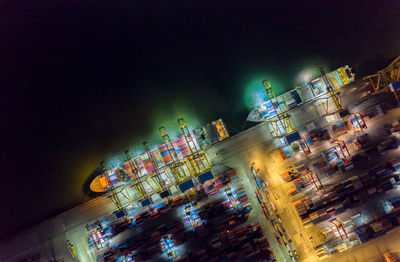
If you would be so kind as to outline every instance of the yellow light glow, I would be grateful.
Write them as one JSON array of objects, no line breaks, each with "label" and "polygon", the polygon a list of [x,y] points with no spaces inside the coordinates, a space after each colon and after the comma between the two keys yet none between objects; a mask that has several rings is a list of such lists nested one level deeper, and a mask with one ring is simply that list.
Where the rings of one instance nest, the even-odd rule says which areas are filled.
[{"label": "yellow light glow", "polygon": [[107,179],[103,176],[99,175],[94,179],[93,180],[90,185],[90,189],[91,191],[100,193],[101,192],[105,192],[107,187],[108,187],[108,183]]}]

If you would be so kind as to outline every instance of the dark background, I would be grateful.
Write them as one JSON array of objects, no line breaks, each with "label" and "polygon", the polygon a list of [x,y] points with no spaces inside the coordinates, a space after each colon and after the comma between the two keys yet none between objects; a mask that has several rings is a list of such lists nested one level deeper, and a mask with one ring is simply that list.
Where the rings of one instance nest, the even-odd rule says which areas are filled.
[{"label": "dark background", "polygon": [[184,116],[191,126],[208,123],[221,116],[233,133],[241,129],[251,106],[246,100],[255,80],[270,79],[278,93],[289,89],[296,84],[299,72],[321,62],[327,71],[347,64],[354,68],[358,76],[380,69],[400,52],[400,1],[289,1],[169,1],[27,1],[0,1],[0,117],[1,121],[0,168],[0,238],[89,199],[82,192],[82,185],[101,160],[106,160],[128,148],[141,151],[139,145],[146,139],[154,146],[158,141],[157,130],[160,125],[176,125],[176,116]]}]

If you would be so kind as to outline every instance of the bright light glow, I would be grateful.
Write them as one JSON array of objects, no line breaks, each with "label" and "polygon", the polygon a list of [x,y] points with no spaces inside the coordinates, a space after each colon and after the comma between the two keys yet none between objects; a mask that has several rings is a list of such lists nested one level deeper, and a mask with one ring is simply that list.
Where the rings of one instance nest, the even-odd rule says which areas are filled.
[{"label": "bright light glow", "polygon": [[169,259],[176,256],[175,253],[176,253],[176,249],[174,240],[173,240],[171,235],[170,234],[166,236],[161,238],[161,250],[162,254],[167,256],[168,258]]},{"label": "bright light glow", "polygon": [[290,87],[284,87],[280,80],[264,73],[262,74],[257,74],[250,77],[244,82],[243,87],[244,85],[243,92],[243,96],[245,106],[250,110],[268,100],[268,97],[266,93],[262,84],[262,80],[268,79],[272,86],[276,95],[279,95],[286,91]]},{"label": "bright light glow", "polygon": [[299,80],[304,83],[309,83],[312,79],[312,72],[308,71],[302,71],[300,74],[300,78]]},{"label": "bright light glow", "polygon": [[197,227],[206,222],[204,221],[206,220],[201,220],[198,214],[196,206],[188,205],[183,209],[182,213],[183,212],[182,216],[185,227],[188,227],[188,230],[191,231],[195,231]]}]

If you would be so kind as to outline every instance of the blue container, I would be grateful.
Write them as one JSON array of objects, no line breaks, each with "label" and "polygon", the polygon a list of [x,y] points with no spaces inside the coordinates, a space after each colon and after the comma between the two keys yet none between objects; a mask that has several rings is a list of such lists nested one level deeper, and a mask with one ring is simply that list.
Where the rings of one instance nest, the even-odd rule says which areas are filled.
[{"label": "blue container", "polygon": [[195,187],[194,186],[194,184],[192,180],[193,179],[189,179],[189,180],[180,184],[179,183],[179,187],[182,193],[183,193],[191,188]]},{"label": "blue container", "polygon": [[213,179],[213,175],[211,171],[207,171],[207,172],[200,175],[199,176],[198,178],[200,183],[203,184],[207,181]]},{"label": "blue container", "polygon": [[392,184],[389,182],[390,183],[386,183],[382,185],[382,189],[385,191],[387,191],[393,188]]},{"label": "blue container", "polygon": [[289,145],[296,141],[300,140],[300,135],[298,131],[295,132],[291,134],[286,136],[287,141],[289,144]]},{"label": "blue container", "polygon": [[295,100],[296,104],[298,104],[302,103],[301,97],[300,96],[297,90],[292,90],[290,93],[294,100]]},{"label": "blue container", "polygon": [[255,177],[256,182],[257,186],[259,189],[263,188],[263,186],[259,178],[257,177]]},{"label": "blue container", "polygon": [[400,81],[396,81],[398,82],[395,82],[391,84],[393,88],[395,91],[400,90]]},{"label": "blue container", "polygon": [[148,199],[146,199],[141,202],[141,203],[143,207],[147,206],[151,204],[151,201]]}]

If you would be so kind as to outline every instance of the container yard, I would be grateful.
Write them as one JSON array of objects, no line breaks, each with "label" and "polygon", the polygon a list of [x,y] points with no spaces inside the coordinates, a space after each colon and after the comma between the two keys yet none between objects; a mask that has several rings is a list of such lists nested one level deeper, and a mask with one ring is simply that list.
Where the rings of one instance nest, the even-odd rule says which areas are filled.
[{"label": "container yard", "polygon": [[173,261],[218,260],[228,256],[231,260],[245,257],[249,259],[262,259],[266,261],[276,261],[259,223],[250,223],[248,218],[252,207],[244,190],[236,180],[237,176],[235,169],[217,177],[185,194],[178,195],[143,210],[134,212],[134,216],[121,216],[116,213],[113,222],[108,218],[100,219],[87,225],[87,229],[89,246],[96,257],[96,261],[157,261],[161,259]]},{"label": "container yard", "polygon": [[[296,156],[297,152],[288,150],[288,147],[280,149],[275,161],[277,167],[267,167],[269,173],[287,169],[282,173],[278,173],[282,183],[276,191],[286,195],[282,202],[291,201],[301,230],[297,230],[293,237],[299,239],[298,244],[301,245],[300,235],[310,243],[316,255],[310,261],[334,258],[336,254],[347,252],[356,247],[361,246],[372,239],[378,239],[397,226],[399,214],[391,205],[397,201],[399,193],[397,188],[399,177],[397,166],[400,155],[398,151],[398,136],[393,134],[397,122],[392,123],[392,117],[388,116],[384,119],[379,119],[392,111],[396,116],[396,110],[395,101],[391,107],[386,107],[386,111],[381,111],[381,106],[376,106],[378,113],[368,115],[363,111],[348,116],[346,121],[342,121],[339,117],[336,122],[306,134],[303,143],[308,146],[312,153],[308,154],[304,150],[302,156]],[[285,214],[288,219],[293,216],[289,212],[281,214],[283,221]],[[378,212],[383,202],[386,206],[385,210]],[[281,201],[272,198],[278,208]],[[289,228],[294,226],[282,224]],[[385,127],[383,134],[380,128]]]}]

